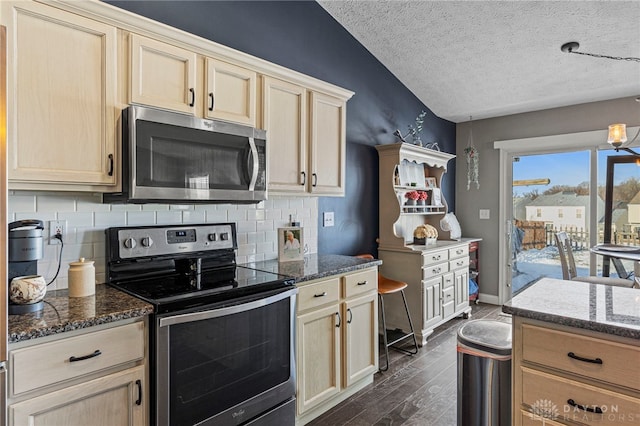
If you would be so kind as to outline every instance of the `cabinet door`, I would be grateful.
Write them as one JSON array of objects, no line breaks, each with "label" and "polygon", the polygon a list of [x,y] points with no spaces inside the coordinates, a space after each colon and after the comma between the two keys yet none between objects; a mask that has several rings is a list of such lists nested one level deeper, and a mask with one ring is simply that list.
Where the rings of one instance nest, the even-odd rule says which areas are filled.
[{"label": "cabinet door", "polygon": [[467,268],[463,269],[454,271],[455,281],[455,297],[456,311],[463,309],[468,308],[469,304],[469,293],[468,289],[469,281],[469,272]]},{"label": "cabinet door", "polygon": [[263,77],[263,126],[267,131],[268,145],[268,190],[278,193],[297,194],[304,194],[311,177],[306,167],[307,159],[307,98],[306,89],[300,86],[268,77]]},{"label": "cabinet door", "polygon": [[422,329],[426,329],[431,327],[438,323],[442,320],[441,303],[441,287],[442,277],[439,276],[422,282],[423,290],[422,292],[423,306]]},{"label": "cabinet door", "polygon": [[241,67],[207,57],[206,62],[206,95],[204,99],[205,104],[204,109],[206,117],[236,122],[256,127],[256,91],[257,77],[256,73]]},{"label": "cabinet door", "polygon": [[347,300],[343,305],[343,315],[344,343],[343,384],[345,388],[365,377],[374,373],[378,370],[378,312],[377,293],[372,293],[356,299]]},{"label": "cabinet door", "polygon": [[153,106],[187,113],[195,114],[195,102],[201,102],[196,98],[202,95],[196,86],[196,53],[135,34],[130,34],[130,41],[131,57],[130,96],[131,102]]},{"label": "cabinet door", "polygon": [[310,168],[311,172],[310,181],[310,190],[313,194],[344,196],[345,192],[345,166],[346,138],[345,134],[346,120],[346,103],[341,99],[319,93],[311,92],[310,129]]},{"label": "cabinet door", "polygon": [[104,425],[146,425],[146,393],[144,389],[144,366],[140,366],[53,392],[8,406],[9,424],[13,426],[30,425],[34,426],[81,425],[90,425],[98,423]]},{"label": "cabinet door", "polygon": [[301,414],[340,392],[341,362],[340,358],[341,350],[340,329],[343,319],[339,311],[339,305],[335,304],[325,308],[312,311],[308,313],[297,317],[297,401],[298,413]]},{"label": "cabinet door", "polygon": [[114,164],[116,133],[116,28],[48,6],[32,2],[2,2],[1,23],[7,26],[8,78],[8,161],[9,181],[18,183],[16,189],[22,183],[34,183],[41,189],[43,184],[81,184],[107,186],[115,184]]}]

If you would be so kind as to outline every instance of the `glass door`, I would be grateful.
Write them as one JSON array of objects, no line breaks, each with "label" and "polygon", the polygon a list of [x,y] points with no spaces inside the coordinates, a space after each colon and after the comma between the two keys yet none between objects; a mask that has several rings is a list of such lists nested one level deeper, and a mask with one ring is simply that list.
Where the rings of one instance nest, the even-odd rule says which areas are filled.
[{"label": "glass door", "polygon": [[[510,220],[511,280],[512,294],[516,294],[541,278],[546,277],[562,279],[562,271],[558,252],[555,241],[555,232],[566,231],[573,243],[573,250],[579,275],[589,275],[590,245],[589,233],[590,197],[590,151],[572,151],[574,152],[546,153],[514,156],[512,160],[512,207]],[[603,213],[603,206],[599,205],[597,210]]]}]

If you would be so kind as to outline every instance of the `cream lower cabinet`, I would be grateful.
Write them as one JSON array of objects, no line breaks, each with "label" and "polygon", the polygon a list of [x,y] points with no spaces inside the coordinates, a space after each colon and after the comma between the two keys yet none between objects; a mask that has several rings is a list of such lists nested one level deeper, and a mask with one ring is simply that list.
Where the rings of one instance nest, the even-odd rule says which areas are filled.
[{"label": "cream lower cabinet", "polygon": [[513,316],[513,327],[512,392],[513,396],[512,413],[514,425],[557,425],[561,424],[606,425],[637,424],[640,414],[640,370],[637,365],[640,360],[640,343],[636,340]]},{"label": "cream lower cabinet", "polygon": [[145,425],[148,419],[148,400],[146,364],[146,341],[145,322],[138,321],[122,325],[117,325],[95,331],[88,329],[71,337],[53,336],[52,340],[44,337],[45,343],[23,342],[9,346],[8,370],[8,394],[7,409],[9,426],[32,425],[36,426],[81,425]]},{"label": "cream lower cabinet", "polygon": [[367,270],[307,283],[301,283],[298,300],[297,335],[297,424],[305,424],[372,382],[374,373],[378,370],[378,315],[377,292],[377,268],[372,268]]},{"label": "cream lower cabinet", "polygon": [[345,161],[346,141],[345,137],[346,119],[346,98],[341,98],[314,91],[297,84],[266,76],[263,79],[263,128],[267,130],[270,143],[269,152],[269,191],[281,194],[344,196],[345,190]]},{"label": "cream lower cabinet", "polygon": [[63,189],[105,191],[113,191],[117,174],[119,154],[116,148],[117,44],[115,27],[40,3],[22,1],[0,3],[0,24],[7,26],[7,110],[8,176],[10,189]]},{"label": "cream lower cabinet", "polygon": [[[471,310],[468,299],[468,271],[469,261],[468,242],[443,241],[422,250],[387,250],[379,249],[379,256],[383,263],[380,271],[387,277],[406,282],[408,286],[405,292],[418,343],[422,346],[426,344],[428,337],[436,327],[457,316],[469,317]],[[405,309],[401,299],[389,297],[385,302],[387,326],[390,329],[398,328],[407,331],[408,327]]]}]

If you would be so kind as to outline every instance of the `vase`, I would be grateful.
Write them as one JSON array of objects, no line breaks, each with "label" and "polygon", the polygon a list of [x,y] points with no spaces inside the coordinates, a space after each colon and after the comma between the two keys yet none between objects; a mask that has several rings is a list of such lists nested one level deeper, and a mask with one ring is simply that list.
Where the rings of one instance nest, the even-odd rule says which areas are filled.
[{"label": "vase", "polygon": [[[416,204],[416,200],[411,199],[407,199],[405,203],[405,206],[415,206]],[[407,210],[407,212],[415,212],[416,209],[413,207],[408,207]]]},{"label": "vase", "polygon": [[425,200],[417,200],[416,202],[417,208],[418,206],[417,211],[419,212],[423,210],[424,210],[425,202]]}]

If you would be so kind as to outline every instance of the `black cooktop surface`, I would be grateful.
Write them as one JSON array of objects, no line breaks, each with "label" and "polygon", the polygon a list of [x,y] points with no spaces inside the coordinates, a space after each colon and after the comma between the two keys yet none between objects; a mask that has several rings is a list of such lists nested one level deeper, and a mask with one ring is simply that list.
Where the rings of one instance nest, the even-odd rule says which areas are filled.
[{"label": "black cooktop surface", "polygon": [[202,273],[189,275],[173,273],[142,279],[133,279],[109,285],[154,304],[157,312],[168,312],[208,304],[224,302],[257,294],[275,291],[293,286],[296,282],[293,278],[273,273],[236,266],[202,271]]}]

